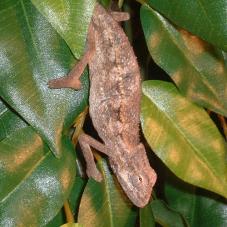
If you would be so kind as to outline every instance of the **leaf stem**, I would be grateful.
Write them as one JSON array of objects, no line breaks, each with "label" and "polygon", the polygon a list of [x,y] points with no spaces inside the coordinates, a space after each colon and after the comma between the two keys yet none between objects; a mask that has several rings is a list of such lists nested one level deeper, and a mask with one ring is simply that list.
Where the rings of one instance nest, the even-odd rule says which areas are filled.
[{"label": "leaf stem", "polygon": [[121,8],[123,4],[124,0],[119,0],[118,3],[118,7]]},{"label": "leaf stem", "polygon": [[64,209],[66,217],[67,224],[68,223],[75,223],[74,215],[73,214],[69,204],[69,203],[68,199],[64,204]]},{"label": "leaf stem", "polygon": [[76,128],[73,134],[72,139],[73,145],[74,143],[75,147],[78,141],[78,138],[81,133],[84,123],[86,116],[88,113],[88,105],[84,110],[76,119],[74,126],[74,128]]}]

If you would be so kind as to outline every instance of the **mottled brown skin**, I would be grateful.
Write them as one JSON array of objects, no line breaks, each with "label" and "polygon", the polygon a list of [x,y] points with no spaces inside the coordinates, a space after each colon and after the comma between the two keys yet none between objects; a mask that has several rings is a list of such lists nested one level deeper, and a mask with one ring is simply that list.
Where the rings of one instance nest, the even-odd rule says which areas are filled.
[{"label": "mottled brown skin", "polygon": [[67,77],[62,78],[50,81],[49,86],[53,88],[69,87],[76,89],[80,89],[80,83],[79,78],[87,63],[89,64],[90,83],[89,110],[93,124],[103,142],[103,144],[95,140],[88,135],[83,134],[78,138],[87,163],[87,175],[101,182],[102,176],[96,167],[90,146],[108,155],[111,167],[126,194],[129,198],[136,206],[141,207],[145,206],[149,201],[153,186],[156,180],[156,175],[154,171],[150,166],[143,144],[139,140],[139,122],[141,91],[141,82],[138,64],[132,48],[124,32],[117,21],[126,19],[128,15],[124,13],[109,13],[101,6],[97,4],[94,11],[87,38],[87,51],[80,61],[74,68]]}]

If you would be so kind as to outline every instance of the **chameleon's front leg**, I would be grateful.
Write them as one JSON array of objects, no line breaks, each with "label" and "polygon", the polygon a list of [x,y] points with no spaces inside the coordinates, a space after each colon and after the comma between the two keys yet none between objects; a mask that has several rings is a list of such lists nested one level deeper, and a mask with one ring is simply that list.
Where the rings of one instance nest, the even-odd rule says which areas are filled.
[{"label": "chameleon's front leg", "polygon": [[79,137],[78,140],[82,151],[87,165],[86,172],[88,177],[92,177],[94,179],[99,182],[102,180],[102,176],[96,166],[93,153],[92,154],[91,147],[92,147],[101,152],[109,156],[110,156],[110,154],[105,145],[104,145],[90,136],[86,134],[82,133]]},{"label": "chameleon's front leg", "polygon": [[88,52],[86,52],[84,56],[81,59],[72,69],[68,75],[60,78],[54,79],[49,81],[48,84],[50,88],[64,88],[81,89],[81,86],[80,77],[89,61],[90,57],[90,53]]},{"label": "chameleon's front leg", "polygon": [[89,62],[93,55],[95,50],[95,40],[94,33],[92,25],[89,26],[89,27],[87,43],[87,49],[85,53],[78,63],[75,65],[68,75],[57,79],[50,80],[48,83],[49,87],[52,88],[66,88],[81,89],[81,86],[80,77],[82,74],[85,68]]}]

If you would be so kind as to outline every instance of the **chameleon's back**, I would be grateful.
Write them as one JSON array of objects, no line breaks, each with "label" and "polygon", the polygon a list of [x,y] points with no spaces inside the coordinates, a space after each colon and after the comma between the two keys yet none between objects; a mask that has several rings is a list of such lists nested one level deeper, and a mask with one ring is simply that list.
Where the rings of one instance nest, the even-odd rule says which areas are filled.
[{"label": "chameleon's back", "polygon": [[96,51],[89,65],[91,85],[90,92],[90,114],[95,128],[106,145],[118,143],[119,139],[129,146],[135,146],[139,144],[139,116],[140,108],[141,88],[139,68],[132,48],[125,34],[119,25],[106,10],[99,5],[97,5],[93,15],[91,26],[93,26],[95,37],[95,45]]}]

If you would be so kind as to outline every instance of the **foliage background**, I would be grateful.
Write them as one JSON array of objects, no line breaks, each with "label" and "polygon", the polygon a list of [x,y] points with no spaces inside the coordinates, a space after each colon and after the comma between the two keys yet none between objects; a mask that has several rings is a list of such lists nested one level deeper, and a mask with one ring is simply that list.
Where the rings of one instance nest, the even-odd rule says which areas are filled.
[{"label": "foliage background", "polygon": [[[227,226],[226,210],[227,184],[226,146],[227,86],[226,56],[227,42],[227,4],[225,0],[212,1],[196,0],[174,0],[118,1],[124,11],[130,11],[131,19],[123,25],[136,53],[144,80],[141,113],[141,123],[148,155],[158,174],[158,180],[152,200],[145,208],[139,209],[133,206],[124,195],[115,178],[109,169],[108,164],[101,156],[96,155],[99,167],[104,177],[103,183],[98,183],[85,177],[83,160],[80,156],[79,148],[74,150],[77,136],[85,121],[84,129],[93,134],[88,118],[85,122],[89,86],[88,73],[86,69],[82,78],[83,90],[73,91],[69,89],[52,90],[47,87],[48,80],[67,74],[84,51],[87,30],[96,0],[47,0],[43,1],[31,0],[1,0],[0,5],[0,93],[1,97],[0,108],[0,226],[65,226],[73,226],[65,222],[76,222],[85,226]],[[109,7],[112,1],[102,0],[104,6]]]}]

